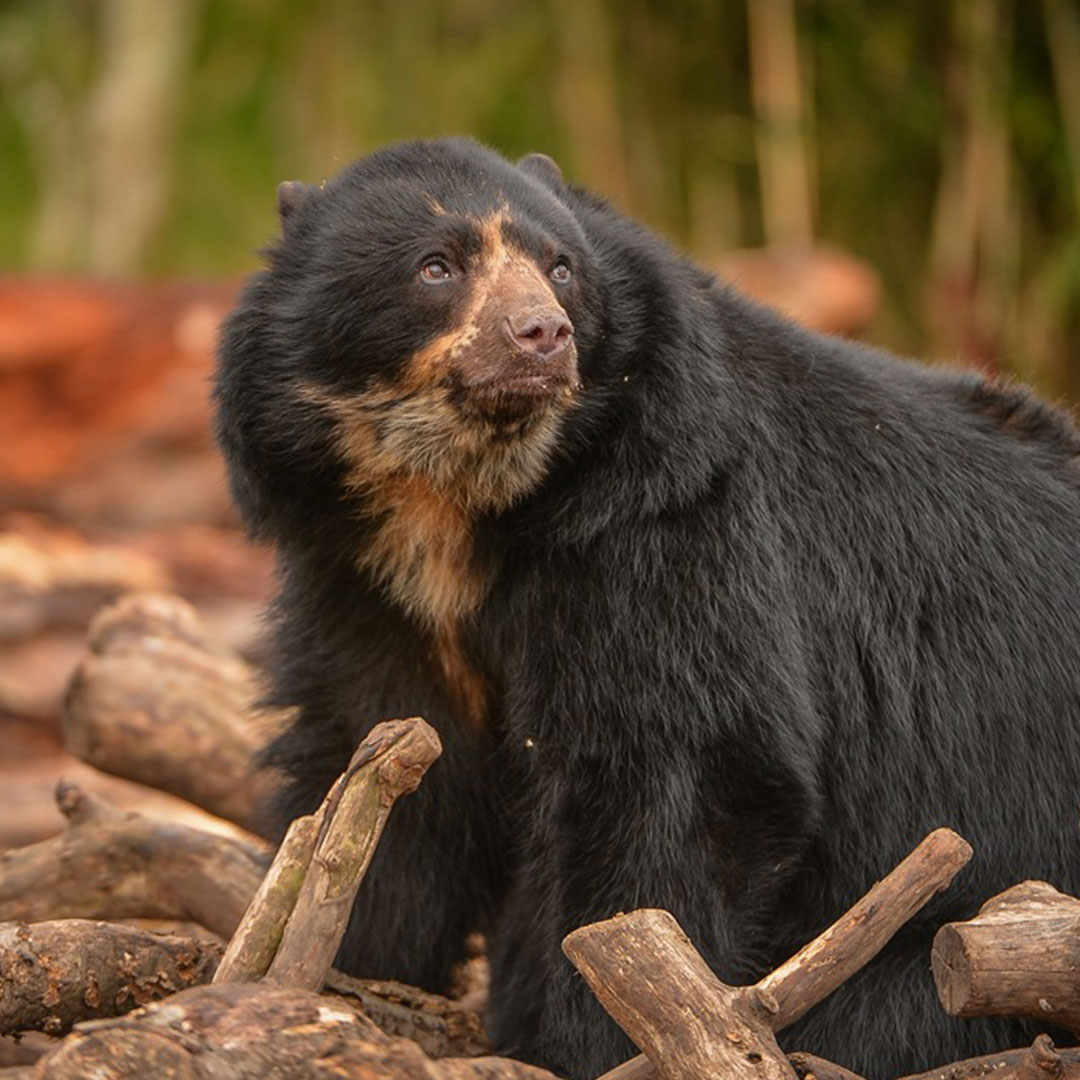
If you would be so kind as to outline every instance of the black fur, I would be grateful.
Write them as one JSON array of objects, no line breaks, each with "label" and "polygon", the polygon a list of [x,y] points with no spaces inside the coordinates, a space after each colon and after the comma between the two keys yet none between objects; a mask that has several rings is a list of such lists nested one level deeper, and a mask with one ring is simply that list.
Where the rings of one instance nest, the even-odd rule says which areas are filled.
[{"label": "black fur", "polygon": [[[444,988],[470,928],[489,931],[493,966],[491,1026],[499,1049],[576,1078],[600,1074],[633,1052],[560,952],[561,937],[579,925],[644,905],[670,909],[722,979],[753,980],[824,928],[936,826],[951,825],[974,844],[973,864],[865,971],[782,1037],[785,1046],[814,1052],[869,1076],[893,1076],[1031,1039],[1022,1024],[950,1021],[936,1002],[928,967],[932,929],[1026,877],[1080,892],[1077,802],[1080,791],[1080,440],[1067,418],[1022,392],[810,333],[728,291],[656,239],[545,168],[520,169],[467,140],[392,146],[291,203],[287,231],[225,327],[218,380],[219,430],[237,499],[255,533],[279,545],[283,587],[276,611],[275,702],[300,705],[299,719],[270,752],[290,780],[278,810],[282,821],[314,807],[373,721],[420,713],[438,728],[446,748],[417,793],[394,809],[339,961],[360,973]],[[541,485],[476,524],[477,557],[489,586],[466,628],[467,651],[488,683],[490,719],[482,732],[461,723],[433,671],[430,635],[354,565],[376,522],[347,486],[327,414],[291,392],[298,377],[345,397],[378,378],[393,380],[421,347],[452,324],[461,302],[414,285],[415,266],[444,222],[438,208],[481,216],[507,206],[513,241],[541,262],[557,250],[573,258],[575,281],[563,303],[575,326],[582,387],[561,425],[557,453]]]}]

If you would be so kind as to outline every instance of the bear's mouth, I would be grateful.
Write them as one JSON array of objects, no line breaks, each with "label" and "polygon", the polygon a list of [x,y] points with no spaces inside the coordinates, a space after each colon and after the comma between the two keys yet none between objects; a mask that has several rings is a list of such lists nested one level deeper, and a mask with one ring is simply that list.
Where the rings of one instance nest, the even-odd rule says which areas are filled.
[{"label": "bear's mouth", "polygon": [[486,422],[497,427],[519,424],[524,421],[570,405],[580,384],[572,356],[538,370],[531,364],[531,370],[508,373],[504,370],[476,380],[457,379],[451,391],[451,400],[465,418]]}]

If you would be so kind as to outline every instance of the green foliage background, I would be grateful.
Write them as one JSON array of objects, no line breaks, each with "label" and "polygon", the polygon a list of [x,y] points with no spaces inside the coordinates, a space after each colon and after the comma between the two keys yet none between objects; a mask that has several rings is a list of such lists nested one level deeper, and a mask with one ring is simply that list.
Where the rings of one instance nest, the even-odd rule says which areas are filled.
[{"label": "green foliage background", "polygon": [[[258,248],[274,230],[273,189],[281,178],[319,180],[353,157],[391,139],[467,132],[513,156],[541,148],[558,159],[569,177],[596,189],[700,257],[764,241],[748,24],[746,0],[146,0],[185,6],[190,32],[168,168],[168,201],[134,270],[149,274],[235,274],[256,265]],[[898,349],[947,355],[956,343],[934,328],[927,294],[937,288],[934,227],[940,227],[942,178],[973,110],[963,75],[974,54],[964,26],[973,4],[994,18],[999,41],[983,67],[994,81],[986,131],[1007,141],[1009,192],[989,221],[1007,240],[1007,268],[999,274],[977,252],[970,288],[976,292],[992,277],[994,347],[1002,368],[1033,378],[1053,393],[1077,395],[1080,318],[1080,161],[1069,158],[1067,91],[1056,81],[1049,43],[1062,26],[1080,29],[1071,0],[950,0],[795,0],[803,106],[802,133],[811,168],[815,237],[865,258],[882,275],[886,303],[871,336]],[[95,269],[79,243],[45,257],[35,247],[35,221],[49,169],[41,148],[68,125],[72,151],[59,159],[75,178],[95,151],[81,118],[102,65],[100,25],[107,0],[0,0],[0,261],[6,269]]]}]

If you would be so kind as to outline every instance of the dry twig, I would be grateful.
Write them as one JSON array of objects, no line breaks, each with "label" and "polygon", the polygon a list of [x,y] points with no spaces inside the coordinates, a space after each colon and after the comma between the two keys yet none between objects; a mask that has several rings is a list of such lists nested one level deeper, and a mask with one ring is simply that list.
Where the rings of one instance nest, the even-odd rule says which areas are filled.
[{"label": "dry twig", "polygon": [[310,865],[321,820],[321,813],[299,818],[292,822],[268,872],[264,878],[231,940],[213,981],[218,983],[254,981],[265,976],[279,947],[284,929],[292,913]]},{"label": "dry twig", "polygon": [[375,850],[390,811],[397,798],[416,789],[430,764],[441,754],[441,744],[433,728],[419,718],[379,723],[364,739],[347,768],[326,797],[319,813],[319,824],[314,853],[266,977],[274,982],[316,990],[322,987],[347,924],[355,897]]}]

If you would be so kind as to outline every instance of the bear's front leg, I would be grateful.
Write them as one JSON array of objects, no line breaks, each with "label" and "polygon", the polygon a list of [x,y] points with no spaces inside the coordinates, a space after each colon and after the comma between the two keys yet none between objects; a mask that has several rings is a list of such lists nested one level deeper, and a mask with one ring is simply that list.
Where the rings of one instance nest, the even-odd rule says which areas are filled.
[{"label": "bear's front leg", "polygon": [[534,791],[526,859],[497,928],[492,950],[491,1027],[498,1051],[541,1065],[566,1078],[599,1076],[636,1052],[561,952],[562,937],[578,927],[633,909],[656,906],[672,913],[718,976],[733,983],[755,979],[767,949],[765,930],[783,885],[791,878],[806,844],[812,813],[793,776],[778,766],[772,775],[752,777],[745,759],[738,763],[722,748],[686,747],[675,750],[654,745],[611,760],[588,758],[539,769],[542,786]]},{"label": "bear's front leg", "polygon": [[[473,930],[486,929],[502,895],[509,868],[500,809],[495,798],[494,759],[489,741],[480,733],[462,731],[452,720],[437,723],[444,753],[431,765],[417,791],[396,802],[358,895],[335,965],[348,973],[366,977],[398,980],[439,994],[447,992],[455,966],[464,958],[466,936]],[[318,725],[312,710],[302,710],[292,729],[279,738],[272,750],[273,760],[293,774],[278,803],[283,821],[314,810],[351,754],[352,734],[342,725],[333,725],[340,751],[315,759],[311,745],[325,739],[329,722]]]}]

